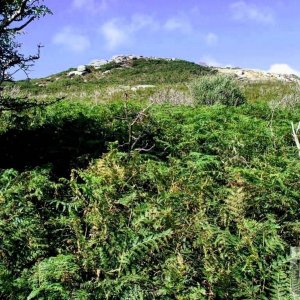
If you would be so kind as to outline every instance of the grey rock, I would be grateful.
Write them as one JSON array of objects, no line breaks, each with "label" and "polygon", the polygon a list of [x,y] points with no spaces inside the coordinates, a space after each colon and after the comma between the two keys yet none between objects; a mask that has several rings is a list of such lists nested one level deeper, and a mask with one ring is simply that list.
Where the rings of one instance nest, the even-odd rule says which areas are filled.
[{"label": "grey rock", "polygon": [[241,80],[254,82],[259,81],[267,81],[271,80],[287,82],[293,82],[300,83],[299,78],[292,76],[294,75],[286,74],[282,74],[272,73],[260,70],[251,69],[231,68],[224,68],[220,67],[218,68],[214,68],[220,73],[226,75],[234,76],[238,78],[237,79]]},{"label": "grey rock", "polygon": [[89,72],[88,68],[84,65],[79,65],[81,66],[78,66],[76,71],[72,71],[67,74],[68,77],[78,76],[82,76]]},{"label": "grey rock", "polygon": [[108,63],[108,61],[103,59],[96,59],[92,61],[88,64],[88,65],[96,69],[98,69],[102,66]]},{"label": "grey rock", "polygon": [[116,63],[120,63],[124,62],[128,60],[127,57],[128,56],[122,55],[115,55],[117,56],[113,56],[111,59],[111,61]]},{"label": "grey rock", "polygon": [[72,71],[67,74],[68,77],[81,76],[85,74],[87,72],[76,71]]},{"label": "grey rock", "polygon": [[80,72],[86,72],[87,71],[87,67],[85,65],[81,65],[77,67],[77,71]]}]

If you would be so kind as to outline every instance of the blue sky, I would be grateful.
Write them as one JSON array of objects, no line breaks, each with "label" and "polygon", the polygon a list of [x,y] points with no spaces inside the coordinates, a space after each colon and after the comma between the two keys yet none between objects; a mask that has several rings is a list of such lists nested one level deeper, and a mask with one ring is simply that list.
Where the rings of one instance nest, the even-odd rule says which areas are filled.
[{"label": "blue sky", "polygon": [[85,64],[96,58],[108,58],[116,54],[133,54],[137,55],[180,58],[196,62],[205,62],[212,65],[224,66],[228,65],[289,73],[293,72],[299,74],[300,68],[300,20],[299,16],[300,8],[300,0],[209,0],[62,0],[45,0],[45,4],[53,11],[53,15],[33,22],[22,36],[23,48],[27,53],[33,53],[37,44],[41,42],[44,46],[41,58],[32,69],[30,76],[37,77],[46,76],[78,65]]}]

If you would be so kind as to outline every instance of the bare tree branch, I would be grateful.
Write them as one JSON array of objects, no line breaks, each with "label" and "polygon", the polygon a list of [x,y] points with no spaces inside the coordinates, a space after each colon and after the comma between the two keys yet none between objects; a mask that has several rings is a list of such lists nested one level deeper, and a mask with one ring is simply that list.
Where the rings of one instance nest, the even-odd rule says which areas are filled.
[{"label": "bare tree branch", "polygon": [[[52,12],[43,4],[43,0],[0,0],[0,87],[6,81],[12,81],[15,74],[19,71],[23,71],[28,79],[28,73],[30,69],[34,64],[34,62],[40,58],[41,45],[37,45],[37,54],[26,56],[20,52],[21,46],[16,40],[21,31],[33,21]],[[14,104],[17,110],[24,106],[24,108],[32,106],[32,102],[26,106],[20,99],[14,99],[17,101],[12,101],[10,106],[6,98],[4,99],[0,88],[0,109],[3,109],[4,105],[7,105],[7,110],[12,110]]]},{"label": "bare tree branch", "polygon": [[127,142],[119,146],[123,148],[125,145],[129,152],[133,151],[133,150],[141,152],[150,152],[155,146],[155,144],[151,146],[146,142],[146,145],[142,147],[137,147],[138,144],[142,142],[146,135],[143,131],[143,130],[138,131],[138,135],[135,134],[135,129],[136,125],[141,124],[143,124],[145,119],[147,118],[147,114],[146,113],[153,104],[154,103],[151,103],[143,109],[133,116],[130,116],[128,109],[128,105],[127,101],[128,99],[128,95],[126,92],[125,97],[124,109],[125,117],[123,117],[117,118],[126,121],[127,122],[128,132],[128,138]]},{"label": "bare tree branch", "polygon": [[293,122],[291,122],[292,128],[292,133],[296,146],[298,150],[299,158],[300,156],[300,142],[298,136],[298,135],[300,128],[300,121],[298,124],[296,129]]}]

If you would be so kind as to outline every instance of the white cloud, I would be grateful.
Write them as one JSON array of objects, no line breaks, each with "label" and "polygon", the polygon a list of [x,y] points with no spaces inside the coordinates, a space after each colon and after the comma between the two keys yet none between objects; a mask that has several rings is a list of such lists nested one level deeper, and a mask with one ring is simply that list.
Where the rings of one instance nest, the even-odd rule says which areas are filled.
[{"label": "white cloud", "polygon": [[130,43],[134,37],[135,34],[145,28],[149,31],[154,31],[158,29],[160,25],[150,16],[137,14],[132,16],[128,23],[122,19],[114,19],[110,20],[105,23],[100,27],[99,31],[104,37],[106,41],[106,47],[110,50],[114,50],[119,47]]},{"label": "white cloud", "polygon": [[73,8],[81,10],[85,10],[91,13],[97,14],[98,13],[102,12],[108,8],[108,0],[73,0],[72,5]]},{"label": "white cloud", "polygon": [[164,29],[168,31],[179,31],[183,33],[188,33],[192,32],[192,27],[189,21],[185,19],[176,17],[174,17],[169,19],[168,19],[163,26]]},{"label": "white cloud", "polygon": [[154,31],[158,29],[159,29],[160,25],[159,24],[153,17],[146,15],[138,14],[136,14],[132,16],[131,21],[128,27],[131,32],[135,32],[140,30],[144,28],[146,28],[150,31]]},{"label": "white cloud", "polygon": [[267,7],[264,7],[258,6],[254,4],[250,4],[245,1],[237,1],[239,2],[232,3],[230,6],[231,11],[233,19],[240,21],[254,21],[260,23],[269,24],[273,24],[275,21],[274,15],[271,9]]},{"label": "white cloud", "polygon": [[122,45],[127,43],[128,42],[130,37],[129,34],[126,29],[125,29],[118,25],[119,22],[118,19],[114,19],[109,21],[102,25],[100,29],[101,34],[103,35],[106,41],[106,45],[108,49],[113,50]]},{"label": "white cloud", "polygon": [[62,31],[61,31],[54,35],[53,39],[52,40],[54,44],[61,45],[65,46],[65,47],[74,52],[78,53],[83,52],[92,46],[88,37],[82,34],[76,33],[70,26],[63,28]]},{"label": "white cloud", "polygon": [[268,72],[279,74],[294,74],[298,76],[300,76],[300,72],[294,69],[290,66],[287,64],[272,64]]},{"label": "white cloud", "polygon": [[217,44],[218,40],[219,39],[217,35],[213,33],[208,33],[204,38],[205,43],[209,46],[212,46]]}]

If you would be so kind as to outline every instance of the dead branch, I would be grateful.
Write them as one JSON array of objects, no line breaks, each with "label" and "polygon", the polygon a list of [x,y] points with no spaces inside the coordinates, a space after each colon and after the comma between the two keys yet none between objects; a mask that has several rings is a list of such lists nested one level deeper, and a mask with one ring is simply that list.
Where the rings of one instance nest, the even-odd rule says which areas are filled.
[{"label": "dead branch", "polygon": [[154,104],[152,103],[151,103],[146,107],[137,113],[133,120],[129,120],[133,117],[131,117],[129,115],[128,107],[127,102],[127,97],[126,96],[126,100],[124,104],[125,117],[123,118],[118,118],[127,122],[128,132],[128,138],[127,142],[119,146],[122,147],[127,146],[129,151],[131,151],[135,150],[141,152],[147,152],[151,151],[154,147],[156,145],[148,146],[148,142],[145,147],[136,148],[137,144],[146,136],[142,132],[138,135],[136,136],[134,132],[135,125],[139,124],[137,123],[142,123],[143,121],[147,116],[146,111]]},{"label": "dead branch", "polygon": [[291,122],[292,128],[292,133],[296,146],[298,150],[299,158],[300,156],[300,142],[298,136],[298,134],[300,130],[300,121],[298,124],[296,128],[295,127],[293,122]]}]

